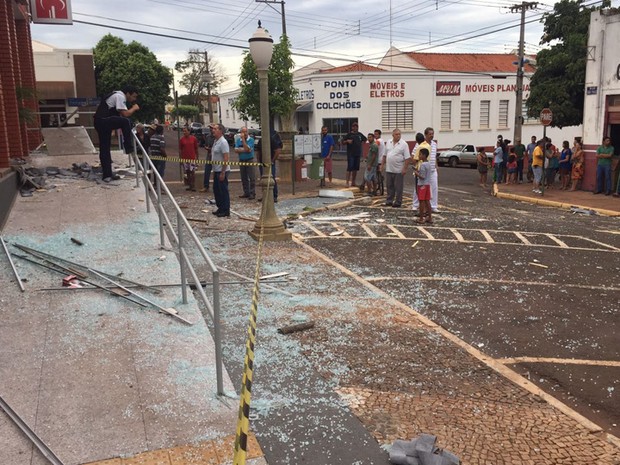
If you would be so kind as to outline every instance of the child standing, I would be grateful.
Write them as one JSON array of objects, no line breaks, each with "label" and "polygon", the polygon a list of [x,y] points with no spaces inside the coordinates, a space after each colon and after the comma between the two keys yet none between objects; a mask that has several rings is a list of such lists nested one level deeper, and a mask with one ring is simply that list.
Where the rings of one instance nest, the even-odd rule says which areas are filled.
[{"label": "child standing", "polygon": [[377,183],[377,178],[376,171],[377,173],[378,153],[378,146],[374,139],[374,133],[369,133],[368,138],[369,148],[367,158],[367,166],[366,170],[364,174],[364,179],[366,184],[367,190],[367,195],[371,196],[376,195]]},{"label": "child standing", "polygon": [[[508,175],[507,184],[516,184],[517,180],[517,170],[518,166],[516,154],[514,153],[510,153],[508,160],[507,167],[507,173]],[[511,151],[515,150],[511,148]]]},{"label": "child standing", "polygon": [[489,160],[484,149],[485,148],[480,148],[477,155],[477,168],[480,175],[480,186],[486,189],[487,181],[487,176],[489,164]]},{"label": "child standing", "polygon": [[419,201],[419,216],[418,223],[425,223],[432,224],[431,207],[430,203],[431,197],[430,184],[431,166],[428,160],[430,154],[428,148],[420,148],[419,153],[419,158],[422,162],[420,165],[419,169],[414,169],[417,179],[417,193]]}]

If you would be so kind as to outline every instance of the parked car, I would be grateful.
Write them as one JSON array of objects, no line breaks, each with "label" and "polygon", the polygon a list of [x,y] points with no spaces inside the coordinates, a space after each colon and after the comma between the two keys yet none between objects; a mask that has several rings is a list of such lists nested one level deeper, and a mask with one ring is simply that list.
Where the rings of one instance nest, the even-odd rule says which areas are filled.
[{"label": "parked car", "polygon": [[201,123],[197,122],[192,122],[189,127],[190,127],[190,134],[198,135],[199,134],[202,132],[203,125]]},{"label": "parked car", "polygon": [[[460,164],[466,164],[473,168],[477,167],[477,159],[478,147],[472,145],[458,144],[447,150],[440,152],[437,157],[437,161],[439,165],[447,165],[451,167],[455,167]],[[493,153],[485,152],[487,156],[491,161],[493,158]]]},{"label": "parked car", "polygon": [[227,128],[224,134],[225,139],[228,141],[229,145],[233,146],[234,145],[235,135],[239,132],[239,128]]}]

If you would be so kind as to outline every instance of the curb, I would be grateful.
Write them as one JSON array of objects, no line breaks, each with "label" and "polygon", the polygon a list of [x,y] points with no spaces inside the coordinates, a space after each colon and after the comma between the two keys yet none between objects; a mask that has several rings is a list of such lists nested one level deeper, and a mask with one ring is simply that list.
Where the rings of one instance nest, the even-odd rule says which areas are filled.
[{"label": "curb", "polygon": [[534,198],[520,195],[504,193],[497,191],[495,197],[525,202],[535,204],[558,208],[569,209],[573,208],[573,207],[586,210],[591,210],[597,212],[598,214],[613,217],[620,217],[620,212],[616,211],[586,206],[577,205],[569,203],[560,202],[538,198]]}]

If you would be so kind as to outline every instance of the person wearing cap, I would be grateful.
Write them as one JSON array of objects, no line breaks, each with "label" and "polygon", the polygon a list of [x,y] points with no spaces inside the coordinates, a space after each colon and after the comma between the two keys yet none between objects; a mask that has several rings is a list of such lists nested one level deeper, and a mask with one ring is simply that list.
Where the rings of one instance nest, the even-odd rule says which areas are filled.
[{"label": "person wearing cap", "polygon": [[358,131],[359,126],[357,122],[354,122],[351,127],[351,131],[344,136],[343,143],[347,145],[347,164],[346,187],[355,186],[356,177],[360,167],[360,163],[362,155],[362,144],[367,142],[367,137]]}]

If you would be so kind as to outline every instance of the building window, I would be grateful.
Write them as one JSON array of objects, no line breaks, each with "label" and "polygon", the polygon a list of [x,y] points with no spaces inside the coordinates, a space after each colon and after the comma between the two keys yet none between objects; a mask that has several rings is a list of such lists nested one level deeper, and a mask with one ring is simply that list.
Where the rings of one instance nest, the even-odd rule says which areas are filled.
[{"label": "building window", "polygon": [[226,119],[229,119],[230,117],[230,110],[228,109],[226,109]]},{"label": "building window", "polygon": [[463,130],[467,130],[471,129],[471,101],[461,101],[460,127]]},{"label": "building window", "polygon": [[508,128],[509,101],[510,100],[500,100],[499,103],[498,128]]},{"label": "building window", "polygon": [[490,129],[490,100],[482,100],[480,103],[480,121],[479,125],[480,129]]},{"label": "building window", "polygon": [[232,111],[232,120],[235,121],[236,119],[236,114],[234,108]]},{"label": "building window", "polygon": [[396,128],[403,130],[414,130],[413,115],[413,101],[382,101],[382,128],[385,129],[392,130]]},{"label": "building window", "polygon": [[451,101],[441,101],[441,115],[440,130],[451,130]]}]

